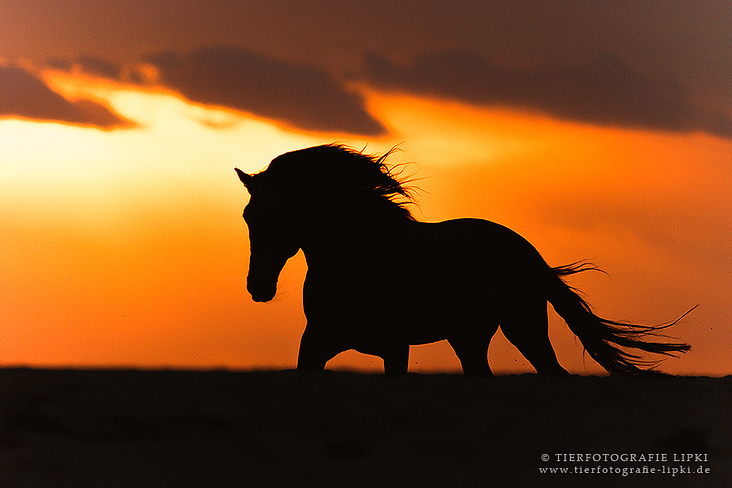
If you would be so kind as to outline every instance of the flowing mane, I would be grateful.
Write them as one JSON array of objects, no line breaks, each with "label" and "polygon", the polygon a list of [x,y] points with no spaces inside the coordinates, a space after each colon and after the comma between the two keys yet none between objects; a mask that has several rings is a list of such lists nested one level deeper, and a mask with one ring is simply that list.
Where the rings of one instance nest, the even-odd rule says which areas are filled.
[{"label": "flowing mane", "polygon": [[415,220],[408,206],[414,203],[411,189],[405,185],[409,182],[400,178],[385,161],[395,150],[393,149],[381,155],[370,155],[339,144],[328,144],[282,154],[273,160],[265,171],[255,176],[285,189],[291,194],[299,198],[315,199],[327,197],[331,203],[333,198],[348,199],[357,198],[368,201],[385,203],[399,214],[410,220]]}]

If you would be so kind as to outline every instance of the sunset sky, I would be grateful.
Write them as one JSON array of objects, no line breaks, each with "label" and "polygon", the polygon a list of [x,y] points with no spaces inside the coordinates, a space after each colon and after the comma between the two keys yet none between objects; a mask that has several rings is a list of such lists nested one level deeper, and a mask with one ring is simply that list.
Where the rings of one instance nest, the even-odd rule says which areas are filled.
[{"label": "sunset sky", "polygon": [[[692,345],[691,353],[665,361],[660,369],[677,374],[732,375],[732,5],[729,1],[552,2],[420,1],[412,0],[356,1],[2,0],[0,16],[0,365],[99,367],[104,366],[263,369],[294,368],[305,319],[301,304],[305,262],[300,253],[284,269],[277,298],[268,304],[254,303],[245,290],[249,238],[240,212],[249,199],[232,168],[257,172],[281,152],[335,141],[374,153],[400,147],[391,160],[419,178],[418,219],[428,221],[474,216],[502,223],[529,239],[553,267],[587,258],[608,273],[586,273],[571,279],[602,317],[646,323],[669,322],[699,303],[670,333]],[[576,375],[601,373],[562,321],[552,311],[550,334],[561,364]],[[446,343],[412,347],[410,372],[457,371],[460,365]],[[527,372],[533,369],[499,333],[488,352],[491,366],[496,373]],[[381,359],[348,351],[329,362],[329,367],[379,371]]]}]

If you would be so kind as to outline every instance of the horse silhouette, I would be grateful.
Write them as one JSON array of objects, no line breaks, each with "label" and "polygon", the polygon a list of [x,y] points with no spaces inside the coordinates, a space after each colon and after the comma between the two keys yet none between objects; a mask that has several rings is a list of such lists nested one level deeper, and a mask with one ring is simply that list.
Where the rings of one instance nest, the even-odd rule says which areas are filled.
[{"label": "horse silhouette", "polygon": [[669,355],[690,350],[688,344],[662,341],[660,331],[678,321],[654,326],[616,322],[598,317],[575,291],[561,278],[596,267],[582,262],[551,268],[530,243],[512,230],[492,222],[476,219],[458,219],[435,223],[418,222],[409,211],[410,192],[385,163],[386,156],[371,156],[340,145],[323,145],[285,153],[273,159],[265,171],[251,175],[235,170],[252,197],[242,213],[249,229],[251,251],[247,287],[254,301],[265,302],[275,297],[278,277],[287,260],[302,248],[308,265],[302,297],[307,323],[299,348],[297,369],[322,370],[329,359],[348,349],[383,358],[386,375],[407,373],[409,346],[447,340],[455,352],[466,375],[492,376],[487,359],[488,346],[498,327],[540,374],[568,375],[557,359],[548,336],[547,300],[581,341],[588,354],[610,373],[634,375],[653,370],[657,363],[641,357],[639,351]]}]

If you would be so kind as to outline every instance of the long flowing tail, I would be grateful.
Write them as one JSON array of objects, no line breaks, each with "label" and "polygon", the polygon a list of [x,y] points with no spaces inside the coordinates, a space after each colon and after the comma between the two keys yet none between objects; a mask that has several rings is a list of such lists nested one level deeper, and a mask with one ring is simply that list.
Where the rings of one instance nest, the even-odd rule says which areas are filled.
[{"label": "long flowing tail", "polygon": [[594,265],[583,263],[575,263],[570,265],[552,268],[547,267],[549,275],[548,299],[556,311],[566,322],[573,333],[578,336],[589,355],[611,374],[637,375],[654,371],[659,361],[645,360],[633,350],[670,356],[688,351],[690,346],[682,342],[657,341],[660,339],[668,339],[661,331],[675,324],[695,308],[691,309],[673,322],[659,325],[641,325],[607,320],[595,315],[585,300],[571,287],[565,283],[562,277],[589,270],[599,270]]}]

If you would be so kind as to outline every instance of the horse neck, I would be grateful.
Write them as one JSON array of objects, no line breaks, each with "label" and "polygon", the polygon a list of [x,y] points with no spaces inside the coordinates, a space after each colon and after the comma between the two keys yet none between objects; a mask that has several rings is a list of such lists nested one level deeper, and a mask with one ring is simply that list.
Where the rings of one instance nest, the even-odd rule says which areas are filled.
[{"label": "horse neck", "polygon": [[381,253],[390,246],[401,240],[403,235],[411,221],[402,214],[391,209],[374,212],[373,209],[340,207],[332,207],[328,209],[317,209],[302,216],[302,249],[309,263],[313,260],[335,260],[356,254],[365,258],[364,253]]}]

